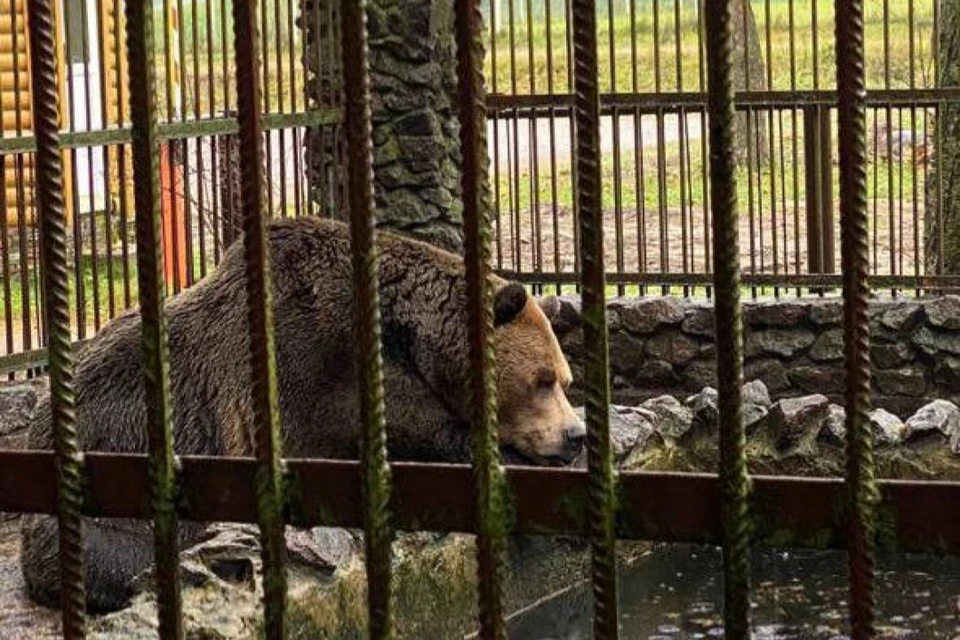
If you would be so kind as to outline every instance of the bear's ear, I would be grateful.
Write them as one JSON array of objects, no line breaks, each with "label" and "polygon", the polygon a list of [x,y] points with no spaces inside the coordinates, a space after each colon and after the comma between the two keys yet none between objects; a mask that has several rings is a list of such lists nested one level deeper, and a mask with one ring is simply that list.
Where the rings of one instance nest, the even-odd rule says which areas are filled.
[{"label": "bear's ear", "polygon": [[517,317],[524,308],[528,299],[527,293],[521,284],[511,283],[502,288],[496,293],[494,303],[494,326],[497,327],[510,322]]}]

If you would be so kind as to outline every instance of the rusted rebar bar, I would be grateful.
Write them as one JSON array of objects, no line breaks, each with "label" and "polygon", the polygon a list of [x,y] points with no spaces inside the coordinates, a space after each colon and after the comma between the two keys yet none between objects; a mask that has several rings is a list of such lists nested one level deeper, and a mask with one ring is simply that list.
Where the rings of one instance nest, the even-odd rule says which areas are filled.
[{"label": "rusted rebar bar", "polygon": [[742,411],[743,362],[742,309],[740,301],[740,258],[735,146],[735,121],[732,78],[732,28],[733,14],[730,0],[717,0],[706,5],[706,37],[708,68],[708,89],[710,168],[710,199],[712,204],[713,260],[715,291],[715,314],[720,424],[720,477],[723,518],[724,629],[726,638],[744,640],[749,639],[750,525],[748,509],[749,485],[746,469],[745,442]]},{"label": "rusted rebar bar", "polygon": [[66,223],[63,190],[63,170],[59,142],[60,120],[55,41],[55,19],[52,0],[30,0],[30,54],[32,58],[31,90],[34,132],[36,139],[36,192],[42,244],[41,265],[46,312],[45,317],[49,353],[51,410],[58,474],[58,492],[57,513],[59,528],[60,582],[63,635],[68,640],[85,638],[85,568],[81,522],[82,492],[81,488],[82,460],[78,445],[75,411],[74,366],[71,341],[66,241]]},{"label": "rusted rebar bar", "polygon": [[347,182],[353,258],[355,331],[362,431],[363,490],[365,502],[364,522],[367,578],[367,600],[369,620],[369,638],[376,640],[392,638],[391,595],[392,557],[391,549],[392,533],[389,517],[390,489],[390,472],[387,460],[387,451],[376,246],[374,240],[374,199],[371,142],[372,131],[369,84],[367,35],[365,25],[365,0],[344,2],[341,9],[345,125],[347,144],[347,159],[350,178]]},{"label": "rusted rebar bar", "polygon": [[284,517],[285,507],[281,455],[281,442],[274,337],[269,248],[266,224],[261,97],[257,0],[234,0],[233,6],[240,147],[243,217],[243,242],[246,267],[246,286],[249,327],[255,454],[259,464],[256,487],[263,563],[265,633],[268,640],[282,640],[284,636],[286,591]]},{"label": "rusted rebar bar", "polygon": [[850,602],[851,635],[854,640],[866,640],[875,636],[874,622],[875,608],[874,592],[875,508],[879,496],[876,488],[870,416],[871,396],[868,300],[869,251],[867,217],[867,201],[864,32],[862,0],[836,0],[836,43],[839,135],[840,207],[844,310],[844,334],[846,373],[846,417],[849,538]]},{"label": "rusted rebar bar", "polygon": [[458,0],[456,4],[455,29],[457,46],[459,103],[465,258],[467,284],[472,400],[472,426],[474,434],[473,460],[478,537],[477,550],[479,589],[480,634],[484,640],[506,640],[503,601],[506,537],[505,484],[497,446],[497,404],[494,354],[492,349],[493,327],[490,251],[490,202],[486,137],[486,113],[482,69],[484,56],[481,35],[481,17],[477,0]]},{"label": "rusted rebar bar", "polygon": [[143,369],[152,488],[151,502],[154,519],[156,579],[159,594],[158,611],[161,638],[182,639],[181,603],[179,573],[177,524],[175,501],[177,479],[172,436],[172,407],[166,320],[163,311],[165,292],[161,246],[161,220],[159,194],[159,140],[157,134],[157,115],[153,1],[149,0],[130,0],[126,9],[130,107],[133,161],[139,294],[141,306]]}]

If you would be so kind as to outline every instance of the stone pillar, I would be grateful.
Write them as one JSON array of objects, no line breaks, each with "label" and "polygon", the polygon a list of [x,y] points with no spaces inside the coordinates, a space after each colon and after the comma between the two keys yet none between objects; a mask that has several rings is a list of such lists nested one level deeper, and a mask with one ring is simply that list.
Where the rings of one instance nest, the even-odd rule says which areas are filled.
[{"label": "stone pillar", "polygon": [[[368,7],[373,118],[373,136],[376,202],[379,209],[378,226],[406,233],[450,250],[460,250],[462,240],[459,177],[459,131],[456,108],[456,68],[452,0],[374,0]],[[325,41],[332,38],[339,43],[338,10],[329,4],[338,0],[303,0],[317,15],[305,21],[307,48],[324,52],[306,54],[309,81],[308,96],[313,104],[341,104],[342,71],[338,60],[331,60],[331,53],[339,49]],[[323,212],[330,209],[330,201],[336,197],[330,184],[346,178],[342,162],[342,130],[336,133],[315,131],[308,138],[307,150],[311,196]],[[345,216],[342,206],[330,212],[333,216]]]}]

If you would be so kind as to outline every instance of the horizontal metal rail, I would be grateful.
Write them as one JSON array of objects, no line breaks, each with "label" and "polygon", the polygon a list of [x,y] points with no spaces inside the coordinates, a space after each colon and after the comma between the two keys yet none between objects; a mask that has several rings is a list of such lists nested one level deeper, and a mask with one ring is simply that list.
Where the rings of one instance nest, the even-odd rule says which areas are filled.
[{"label": "horizontal metal rail", "polygon": [[[633,93],[623,92],[600,94],[600,102],[603,109],[639,109],[643,111],[705,110],[707,106],[707,94],[702,92]],[[788,109],[804,106],[821,106],[836,107],[838,103],[837,92],[828,90],[807,90],[803,91],[743,91],[735,93],[735,108],[739,110],[778,109]],[[886,89],[868,90],[865,103],[867,107],[911,107],[936,106],[944,102],[960,100],[960,88],[938,88],[934,89]],[[498,93],[488,95],[488,110],[493,112],[520,109],[530,109],[545,110],[560,108],[573,109],[575,95],[571,93],[533,94],[508,94]]]},{"label": "horizontal metal rail", "polygon": [[[625,472],[619,476],[617,539],[709,544],[719,544],[721,531],[719,488],[716,474]],[[752,476],[751,507],[756,525],[756,543],[774,548],[845,548],[845,490],[842,478],[807,478]],[[960,518],[942,507],[960,501],[960,482],[881,480],[879,548],[907,552],[960,553]],[[393,463],[392,478],[395,524],[400,531],[475,532],[476,524],[472,471],[467,465]],[[586,535],[588,528],[587,493],[588,475],[584,470],[506,467],[506,477],[512,502],[512,533],[538,535]],[[178,514],[184,520],[215,522],[257,522],[254,482],[257,466],[254,458],[178,457],[180,495]],[[304,526],[362,527],[361,465],[354,461],[287,459],[289,524]],[[88,516],[150,518],[148,460],[146,455],[90,453],[84,456],[85,493],[84,514]],[[52,513],[56,504],[56,478],[52,451],[0,451],[0,512]]]},{"label": "horizontal metal rail", "polygon": [[[239,132],[239,126],[236,119],[227,117],[219,117],[158,124],[158,136],[160,140],[174,140],[235,134]],[[333,125],[341,123],[342,117],[340,109],[326,108],[299,113],[275,113],[263,115],[264,130],[268,131]],[[128,144],[132,142],[131,129],[127,127],[116,127],[102,130],[66,132],[60,134],[61,148],[70,149]],[[35,139],[31,134],[16,137],[0,138],[0,154],[32,153],[36,151]]]},{"label": "horizontal metal rail", "polygon": [[[642,285],[694,285],[713,286],[713,275],[709,273],[696,273],[625,272],[606,274],[607,284]],[[842,274],[756,274],[744,273],[741,277],[742,284],[750,286],[819,288],[824,287],[838,287],[842,285]],[[870,280],[875,289],[894,288],[915,288],[940,292],[960,291],[960,276],[950,275],[913,276],[909,275],[871,275]],[[579,275],[575,272],[567,272],[497,271],[502,277],[524,283],[555,284],[577,284]]]}]

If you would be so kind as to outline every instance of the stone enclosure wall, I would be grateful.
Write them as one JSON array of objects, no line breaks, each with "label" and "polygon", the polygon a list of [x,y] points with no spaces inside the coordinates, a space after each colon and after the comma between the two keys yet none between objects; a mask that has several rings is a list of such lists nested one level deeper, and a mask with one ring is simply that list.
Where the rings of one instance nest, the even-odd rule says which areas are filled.
[{"label": "stone enclosure wall", "polygon": [[[709,302],[664,298],[619,298],[608,301],[613,402],[631,404],[663,394],[684,397],[707,386],[716,386],[713,308]],[[874,368],[875,405],[905,418],[932,399],[960,400],[960,296],[917,299],[878,299],[871,302],[871,352]],[[774,399],[818,393],[840,403],[844,389],[842,299],[824,298],[744,302],[745,358],[745,380],[763,380]],[[578,380],[582,351],[582,334],[579,328],[579,297],[564,297],[558,333]],[[574,401],[580,396],[575,384]]]}]

